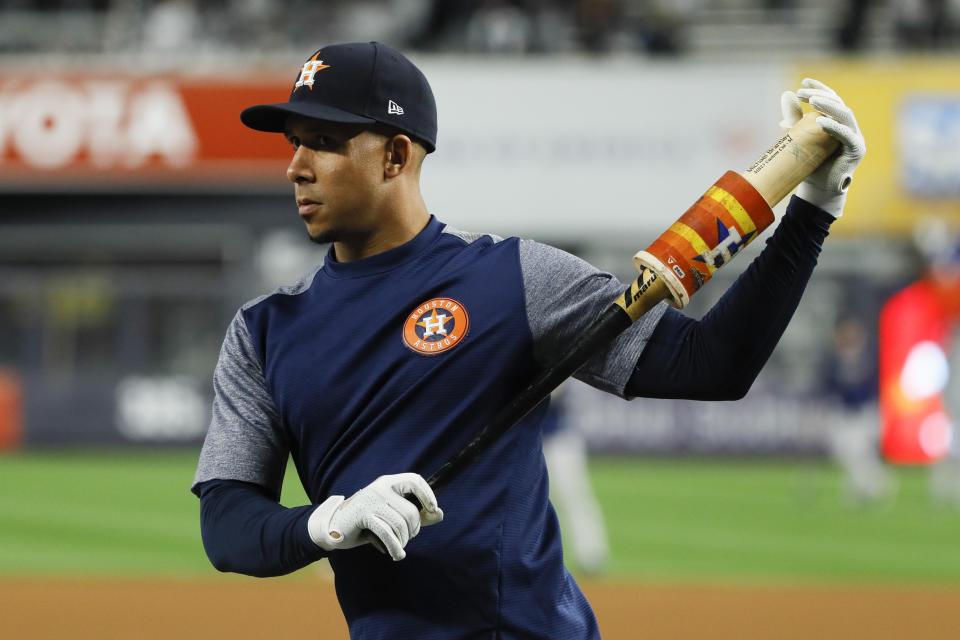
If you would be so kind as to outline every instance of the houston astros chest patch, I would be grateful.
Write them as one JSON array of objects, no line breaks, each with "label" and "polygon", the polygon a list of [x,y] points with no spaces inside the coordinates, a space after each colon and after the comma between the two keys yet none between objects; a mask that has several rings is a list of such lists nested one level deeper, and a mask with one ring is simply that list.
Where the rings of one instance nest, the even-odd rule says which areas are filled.
[{"label": "houston astros chest patch", "polygon": [[404,322],[402,334],[405,345],[416,352],[427,355],[442,353],[456,347],[466,335],[469,327],[469,317],[465,308],[460,302],[449,298],[440,297],[431,299],[419,305],[408,314]]}]

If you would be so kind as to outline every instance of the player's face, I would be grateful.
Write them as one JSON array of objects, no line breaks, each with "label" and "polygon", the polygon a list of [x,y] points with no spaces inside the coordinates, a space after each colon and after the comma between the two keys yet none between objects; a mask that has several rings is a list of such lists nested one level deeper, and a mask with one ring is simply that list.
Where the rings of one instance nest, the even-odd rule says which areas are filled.
[{"label": "player's face", "polygon": [[310,238],[317,242],[361,242],[376,231],[380,201],[383,196],[385,137],[363,129],[362,125],[350,125],[325,122],[291,115],[284,133],[294,148],[294,154],[287,171],[287,177],[294,185],[299,214],[304,221]]}]

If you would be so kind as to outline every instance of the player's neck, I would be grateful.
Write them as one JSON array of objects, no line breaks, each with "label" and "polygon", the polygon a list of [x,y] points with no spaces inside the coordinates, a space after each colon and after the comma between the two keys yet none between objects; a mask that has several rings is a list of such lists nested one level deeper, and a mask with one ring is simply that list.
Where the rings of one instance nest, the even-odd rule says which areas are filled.
[{"label": "player's neck", "polygon": [[334,242],[334,252],[338,262],[351,262],[376,255],[407,243],[419,234],[427,225],[430,219],[430,215],[421,197],[417,193],[417,198],[409,200],[406,206],[396,208],[379,217],[379,223],[371,233],[353,237],[348,240]]}]

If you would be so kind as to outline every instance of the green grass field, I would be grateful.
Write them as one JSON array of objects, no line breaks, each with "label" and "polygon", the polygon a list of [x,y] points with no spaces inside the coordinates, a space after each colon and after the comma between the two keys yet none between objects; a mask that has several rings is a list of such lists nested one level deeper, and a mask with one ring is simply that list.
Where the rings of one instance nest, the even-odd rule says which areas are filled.
[{"label": "green grass field", "polygon": [[[897,494],[883,504],[856,508],[843,499],[840,472],[830,465],[808,462],[729,462],[705,460],[595,459],[590,471],[606,517],[613,552],[608,577],[650,580],[915,583],[960,584],[960,511],[930,503],[926,469],[896,468]],[[120,452],[37,452],[0,455],[0,575],[31,575],[212,576],[199,540],[199,501],[188,492],[196,460],[195,451],[128,451]],[[289,472],[282,502],[290,506],[306,501],[293,473]]]}]

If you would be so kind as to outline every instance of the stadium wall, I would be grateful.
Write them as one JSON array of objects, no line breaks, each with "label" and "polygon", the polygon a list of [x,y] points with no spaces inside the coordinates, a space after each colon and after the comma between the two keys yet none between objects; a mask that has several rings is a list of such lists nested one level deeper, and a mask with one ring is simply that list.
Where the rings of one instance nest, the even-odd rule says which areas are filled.
[{"label": "stadium wall", "polygon": [[[461,228],[535,237],[575,249],[639,246],[668,224],[726,169],[746,167],[779,132],[779,93],[808,74],[834,85],[857,110],[870,147],[836,237],[852,239],[868,235],[902,239],[922,212],[956,216],[960,204],[960,81],[954,60],[762,62],[713,65],[702,62],[567,58],[533,59],[459,59],[417,58],[432,81],[440,109],[439,149],[424,168],[424,193],[432,212]],[[196,322],[204,337],[192,357],[208,366],[154,366],[149,358],[132,364],[110,353],[159,339],[148,331],[104,352],[99,370],[62,376],[44,363],[63,360],[71,344],[23,333],[31,339],[0,352],[0,365],[13,370],[22,388],[22,436],[24,443],[195,442],[205,430],[209,404],[209,378],[221,334],[237,304],[263,292],[263,280],[255,277],[256,241],[250,237],[275,227],[295,228],[284,171],[289,151],[283,139],[253,133],[240,126],[236,113],[247,104],[277,101],[287,94],[296,64],[242,74],[229,66],[210,71],[182,72],[0,68],[0,234],[33,233],[36,247],[44,248],[53,227],[71,215],[52,200],[64,196],[87,208],[72,220],[73,228],[91,227],[84,247],[113,257],[119,249],[110,237],[123,221],[127,231],[154,239],[154,232],[136,225],[166,221],[174,238],[196,237],[205,226],[234,224],[230,242],[212,246],[206,261],[209,287],[190,296],[219,295]],[[656,418],[637,425],[606,399],[583,398],[581,419],[593,447],[641,451],[818,451],[817,412],[801,411],[808,386],[769,384],[739,402],[710,407],[680,403],[655,404],[643,412]],[[70,267],[80,273],[93,269],[104,281],[108,307],[134,298],[138,286],[166,304],[178,304],[177,282],[195,282],[197,258],[165,258],[161,251],[148,266],[174,282],[163,287],[145,276],[124,289],[119,276],[148,269],[109,258],[98,267]],[[26,324],[45,325],[50,317],[39,300],[49,298],[51,266],[6,253],[0,302],[21,310],[23,298],[39,305]],[[777,426],[723,431],[741,415],[765,416]],[[115,326],[130,325],[132,317],[116,312]],[[891,250],[875,261],[904,261]]]}]

